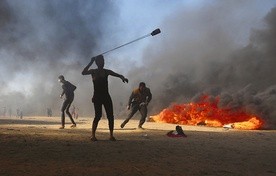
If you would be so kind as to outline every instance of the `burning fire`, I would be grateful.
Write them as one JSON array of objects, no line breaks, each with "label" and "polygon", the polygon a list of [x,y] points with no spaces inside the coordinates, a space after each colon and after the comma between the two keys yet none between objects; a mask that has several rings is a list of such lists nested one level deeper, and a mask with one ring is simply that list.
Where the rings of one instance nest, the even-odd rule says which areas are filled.
[{"label": "burning fire", "polygon": [[223,109],[218,107],[219,97],[216,97],[214,101],[209,101],[209,95],[203,95],[199,102],[186,104],[176,104],[169,108],[164,109],[157,115],[151,117],[152,120],[156,122],[160,122],[177,124],[186,125],[202,125],[214,127],[222,127],[225,125],[232,127],[230,128],[249,130],[254,130],[259,129],[263,126],[264,122],[261,118],[251,114],[247,114],[242,108],[236,109]]}]

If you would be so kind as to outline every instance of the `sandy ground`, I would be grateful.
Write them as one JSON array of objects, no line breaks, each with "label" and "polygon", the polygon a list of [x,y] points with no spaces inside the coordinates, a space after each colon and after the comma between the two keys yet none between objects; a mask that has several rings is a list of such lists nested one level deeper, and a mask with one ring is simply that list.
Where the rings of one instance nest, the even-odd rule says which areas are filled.
[{"label": "sandy ground", "polygon": [[[117,141],[108,141],[109,133],[106,119],[101,119],[97,133],[99,141],[93,142],[89,140],[91,129],[92,118],[88,118],[80,117],[77,121],[77,128],[71,129],[69,122],[63,130],[59,130],[60,122],[60,117],[25,117],[22,120],[14,118],[2,118],[0,120],[0,176],[25,175],[55,175],[59,176],[70,175],[82,175],[80,176],[102,175],[106,176],[111,175],[119,176],[162,175],[175,176],[200,175],[258,175],[263,176],[268,175],[276,175],[276,130],[264,131],[240,131],[232,129],[202,127],[198,126],[182,126],[188,138],[171,138],[166,136],[167,132],[175,129],[175,124],[164,124],[152,122],[146,122],[144,126],[145,130],[137,130],[138,120],[131,120],[123,130],[119,127],[122,120],[118,119],[115,120],[115,129],[114,133]],[[65,121],[70,122],[67,117]]]}]

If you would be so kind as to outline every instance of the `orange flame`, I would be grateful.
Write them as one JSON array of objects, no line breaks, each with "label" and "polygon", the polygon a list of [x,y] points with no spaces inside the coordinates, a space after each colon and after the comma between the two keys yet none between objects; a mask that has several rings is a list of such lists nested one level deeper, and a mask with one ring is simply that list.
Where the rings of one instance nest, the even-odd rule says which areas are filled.
[{"label": "orange flame", "polygon": [[221,127],[228,124],[233,128],[237,129],[254,130],[259,129],[263,126],[264,122],[261,118],[251,114],[247,114],[242,108],[236,109],[223,109],[218,107],[219,97],[218,97],[213,101],[209,101],[209,95],[203,95],[199,102],[195,103],[183,104],[176,104],[169,108],[164,109],[157,115],[151,117],[152,120],[156,122],[160,122],[177,124],[186,125],[204,125],[214,127]]}]

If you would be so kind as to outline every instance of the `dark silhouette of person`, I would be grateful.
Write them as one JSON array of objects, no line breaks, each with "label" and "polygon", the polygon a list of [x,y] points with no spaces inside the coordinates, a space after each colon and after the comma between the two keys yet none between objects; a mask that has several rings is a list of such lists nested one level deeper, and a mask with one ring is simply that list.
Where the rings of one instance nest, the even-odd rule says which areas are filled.
[{"label": "dark silhouette of person", "polygon": [[23,111],[20,111],[20,119],[23,119]]},{"label": "dark silhouette of person", "polygon": [[47,108],[47,115],[48,117],[52,117],[52,112],[51,108]]},{"label": "dark silhouette of person", "polygon": [[150,101],[151,101],[152,97],[152,95],[150,89],[145,86],[147,85],[143,82],[140,82],[139,84],[139,88],[134,89],[131,94],[129,99],[127,109],[129,109],[131,110],[126,120],[121,124],[121,128],[125,128],[124,127],[137,111],[139,110],[141,114],[141,118],[139,123],[138,128],[143,129],[142,126],[145,122],[147,115],[147,106]]},{"label": "dark silhouette of person", "polygon": [[20,112],[22,112],[18,107],[16,110],[16,117],[20,117],[22,115],[20,114],[24,114]]},{"label": "dark silhouette of person", "polygon": [[62,84],[62,88],[63,90],[60,96],[60,98],[62,98],[64,94],[65,96],[62,106],[61,111],[61,124],[62,126],[58,129],[64,129],[65,127],[65,112],[69,117],[72,123],[71,128],[76,127],[76,124],[73,119],[72,116],[69,111],[70,106],[74,99],[74,92],[76,88],[77,87],[68,81],[66,81],[63,75],[60,75],[58,78],[60,83]]},{"label": "dark silhouette of person", "polygon": [[[108,88],[108,76],[110,75],[112,76],[121,78],[123,82],[124,82],[128,83],[128,79],[124,77],[124,76],[114,72],[114,71],[106,69],[104,69],[104,64],[105,64],[103,55],[99,55],[95,57],[92,57],[90,62],[89,63],[84,69],[82,72],[82,75],[91,75],[94,87],[94,94],[92,100],[94,104],[95,116],[92,125],[92,133],[91,140],[93,141],[97,141],[97,139],[95,135],[98,124],[102,116],[102,106],[104,106],[106,113],[108,121],[109,128],[110,134],[110,140],[112,141],[116,141],[115,137],[113,136],[114,124],[114,120],[113,107],[112,100],[109,93]],[[98,68],[96,69],[89,69],[93,63],[95,61],[96,64]]]}]

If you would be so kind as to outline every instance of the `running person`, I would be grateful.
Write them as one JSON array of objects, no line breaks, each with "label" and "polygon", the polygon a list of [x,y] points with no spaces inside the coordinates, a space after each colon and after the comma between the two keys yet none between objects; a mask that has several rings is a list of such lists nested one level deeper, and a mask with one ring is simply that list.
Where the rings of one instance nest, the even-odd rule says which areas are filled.
[{"label": "running person", "polygon": [[62,88],[63,90],[60,96],[60,98],[62,98],[64,94],[65,96],[64,101],[62,105],[61,112],[61,125],[60,129],[64,129],[65,125],[65,112],[69,117],[72,123],[71,128],[76,127],[76,124],[73,119],[72,116],[69,111],[72,101],[73,103],[74,97],[74,92],[76,88],[76,86],[72,84],[68,81],[66,81],[63,75],[60,75],[58,78],[60,83],[62,84]]}]

